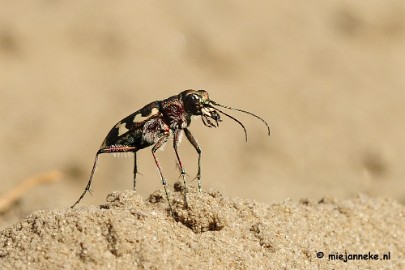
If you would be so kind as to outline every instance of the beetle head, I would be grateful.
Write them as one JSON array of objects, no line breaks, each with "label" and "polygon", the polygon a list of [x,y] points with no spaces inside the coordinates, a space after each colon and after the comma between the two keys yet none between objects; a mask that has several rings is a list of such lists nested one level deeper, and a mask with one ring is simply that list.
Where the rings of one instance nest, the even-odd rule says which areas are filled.
[{"label": "beetle head", "polygon": [[187,90],[180,93],[181,99],[184,105],[185,111],[193,115],[201,116],[204,125],[208,127],[217,127],[222,120],[221,119],[220,113],[232,119],[240,125],[244,129],[246,141],[247,141],[247,133],[246,129],[242,123],[238,120],[232,116],[225,112],[213,106],[216,106],[228,109],[233,110],[239,111],[250,115],[258,119],[263,122],[266,126],[268,130],[268,135],[270,135],[270,130],[269,126],[265,120],[258,116],[250,112],[240,109],[220,104],[214,101],[209,99],[208,91],[203,90]]},{"label": "beetle head", "polygon": [[219,122],[221,121],[221,117],[215,108],[211,107],[211,102],[209,98],[208,92],[204,90],[186,90],[181,93],[181,97],[184,104],[185,110],[192,115],[201,116],[203,122],[205,126],[212,127],[217,127]]}]

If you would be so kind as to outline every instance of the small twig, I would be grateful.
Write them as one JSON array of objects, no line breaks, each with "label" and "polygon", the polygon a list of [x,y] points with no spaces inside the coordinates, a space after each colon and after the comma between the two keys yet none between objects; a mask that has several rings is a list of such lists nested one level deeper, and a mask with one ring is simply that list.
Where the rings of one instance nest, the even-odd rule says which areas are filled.
[{"label": "small twig", "polygon": [[0,196],[0,213],[3,213],[9,210],[10,207],[18,200],[29,190],[34,187],[40,184],[46,183],[50,183],[55,182],[61,179],[62,175],[60,171],[55,170],[28,178],[18,185],[14,187],[10,190],[4,194]]}]

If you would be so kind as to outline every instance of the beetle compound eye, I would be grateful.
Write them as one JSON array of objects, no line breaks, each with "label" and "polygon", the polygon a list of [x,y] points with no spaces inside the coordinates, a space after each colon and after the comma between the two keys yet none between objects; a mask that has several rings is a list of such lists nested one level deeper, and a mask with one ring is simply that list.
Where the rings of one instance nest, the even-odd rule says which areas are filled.
[{"label": "beetle compound eye", "polygon": [[186,111],[194,115],[200,115],[201,113],[202,105],[201,98],[199,95],[195,94],[189,94],[186,98],[184,102],[185,108]]},{"label": "beetle compound eye", "polygon": [[193,94],[192,96],[191,94],[191,98],[195,104],[201,103],[200,102],[200,97],[197,95]]}]

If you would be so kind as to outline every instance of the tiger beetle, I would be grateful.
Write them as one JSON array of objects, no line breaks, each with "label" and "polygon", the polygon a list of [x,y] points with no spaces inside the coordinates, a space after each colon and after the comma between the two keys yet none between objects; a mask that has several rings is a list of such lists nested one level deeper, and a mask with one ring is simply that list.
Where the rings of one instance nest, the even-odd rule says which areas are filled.
[{"label": "tiger beetle", "polygon": [[188,128],[190,126],[192,116],[200,116],[204,125],[208,127],[218,127],[221,120],[220,113],[237,122],[244,130],[246,142],[247,142],[247,133],[246,129],[242,123],[234,117],[216,107],[239,111],[255,117],[260,120],[265,124],[270,136],[270,128],[266,121],[260,117],[250,112],[240,109],[220,104],[210,99],[207,91],[203,90],[185,90],[179,94],[160,101],[155,101],[147,105],[123,119],[114,126],[107,135],[96,155],[93,167],[87,185],[85,189],[79,198],[70,208],[74,208],[90,190],[99,155],[105,153],[134,153],[133,187],[134,191],[136,187],[137,165],[137,159],[136,152],[147,147],[152,146],[152,154],[158,170],[164,189],[170,212],[174,216],[169,198],[166,179],[163,175],[162,170],[155,153],[160,148],[167,142],[171,134],[173,135],[173,146],[177,161],[184,184],[184,203],[187,208],[187,197],[186,172],[184,168],[178,152],[178,144],[183,130],[188,140],[198,153],[198,170],[196,178],[198,179],[198,189],[201,193],[201,148],[193,136]]}]

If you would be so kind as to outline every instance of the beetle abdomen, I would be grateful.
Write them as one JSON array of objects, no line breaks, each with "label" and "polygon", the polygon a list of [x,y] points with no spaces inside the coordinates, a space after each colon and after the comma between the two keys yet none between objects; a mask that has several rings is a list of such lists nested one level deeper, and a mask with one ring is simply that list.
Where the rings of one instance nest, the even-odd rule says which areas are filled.
[{"label": "beetle abdomen", "polygon": [[155,101],[145,106],[141,109],[137,111],[126,117],[117,123],[110,131],[103,142],[100,148],[101,149],[115,145],[119,145],[136,146],[139,150],[150,145],[144,146],[142,144],[142,132],[144,127],[147,122],[160,117],[161,115],[159,108],[159,102]]}]

